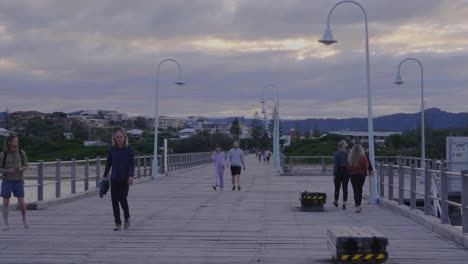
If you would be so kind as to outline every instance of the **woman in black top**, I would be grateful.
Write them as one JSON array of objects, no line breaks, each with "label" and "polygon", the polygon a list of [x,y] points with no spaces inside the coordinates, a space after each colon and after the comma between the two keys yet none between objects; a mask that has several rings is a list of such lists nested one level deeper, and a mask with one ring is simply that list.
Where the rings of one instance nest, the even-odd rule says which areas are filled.
[{"label": "woman in black top", "polygon": [[346,205],[348,196],[348,190],[349,174],[347,169],[347,165],[348,153],[346,150],[347,145],[346,141],[343,140],[338,143],[339,150],[334,154],[333,161],[334,165],[333,176],[335,189],[334,196],[334,201],[333,203],[335,207],[338,207],[338,202],[340,191],[341,186],[343,190],[343,202],[342,209],[346,209]]},{"label": "woman in black top", "polygon": [[104,180],[108,180],[108,174],[111,174],[110,179],[111,195],[115,225],[114,230],[117,231],[121,229],[121,222],[119,205],[121,206],[124,212],[124,229],[130,228],[130,216],[128,203],[127,199],[129,187],[133,182],[134,171],[135,167],[134,158],[134,151],[128,143],[128,137],[123,131],[119,130],[114,133],[112,141],[112,147],[109,148],[106,165],[104,173]]}]

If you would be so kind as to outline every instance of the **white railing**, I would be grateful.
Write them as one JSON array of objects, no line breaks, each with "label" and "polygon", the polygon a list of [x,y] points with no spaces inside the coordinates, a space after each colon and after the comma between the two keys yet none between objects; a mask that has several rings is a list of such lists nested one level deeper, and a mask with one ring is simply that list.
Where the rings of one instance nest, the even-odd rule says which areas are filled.
[{"label": "white railing", "polygon": [[[29,169],[24,173],[25,185],[25,199],[27,203],[34,203],[40,201],[47,201],[86,192],[98,188],[99,182],[105,169],[106,158],[102,158],[91,159],[87,158],[83,160],[77,160],[65,161],[57,160],[53,162],[45,162],[41,161],[29,163]],[[190,168],[211,162],[211,152],[205,152],[201,153],[187,153],[167,155],[167,168],[164,168],[164,157],[158,155],[159,173],[167,175],[174,171]],[[135,179],[148,177],[152,176],[151,167],[153,156],[151,155],[135,156]]]},{"label": "white railing", "polygon": [[[407,164],[404,159],[397,159],[397,163],[389,162],[390,163],[378,162],[376,165],[376,171],[378,175],[379,196],[387,198],[389,200],[397,200],[400,205],[407,204],[410,209],[416,209],[418,200],[423,201],[423,210],[425,215],[431,215],[440,218],[441,224],[450,224],[449,206],[453,212],[460,212],[462,231],[468,234],[468,171],[456,172],[450,172],[446,170],[445,163],[438,161],[425,168],[418,167],[416,162]],[[452,196],[460,196],[461,203],[449,199],[449,194],[455,194]],[[420,175],[426,175],[424,180]]]}]

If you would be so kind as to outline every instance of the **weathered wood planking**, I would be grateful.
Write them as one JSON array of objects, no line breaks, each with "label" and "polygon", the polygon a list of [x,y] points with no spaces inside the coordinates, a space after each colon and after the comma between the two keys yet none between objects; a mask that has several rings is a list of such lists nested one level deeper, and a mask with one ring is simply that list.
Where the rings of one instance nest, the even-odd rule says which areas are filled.
[{"label": "weathered wood planking", "polygon": [[352,188],[349,187],[348,211],[326,204],[324,212],[304,212],[296,209],[300,206],[297,195],[304,189],[315,190],[333,195],[333,183],[331,177],[279,177],[274,175],[273,165],[258,164],[252,155],[247,160],[247,171],[241,174],[242,191],[230,191],[230,177],[226,171],[224,192],[212,191],[213,166],[205,166],[188,171],[176,173],[158,180],[131,187],[129,196],[132,224],[130,230],[118,232],[112,231],[113,222],[110,195],[101,200],[97,196],[37,211],[27,211],[31,227],[28,231],[21,228],[20,212],[10,212],[11,231],[0,231],[0,263],[94,263],[112,264],[125,263],[267,263],[271,264],[288,263],[330,263],[331,255],[327,248],[327,226],[335,225],[352,226],[370,226],[389,237],[390,243],[386,249],[392,253],[386,263],[424,263],[431,264],[450,263],[466,263],[468,252],[459,246],[408,219],[393,212],[369,205],[364,201],[362,214],[354,214]]}]

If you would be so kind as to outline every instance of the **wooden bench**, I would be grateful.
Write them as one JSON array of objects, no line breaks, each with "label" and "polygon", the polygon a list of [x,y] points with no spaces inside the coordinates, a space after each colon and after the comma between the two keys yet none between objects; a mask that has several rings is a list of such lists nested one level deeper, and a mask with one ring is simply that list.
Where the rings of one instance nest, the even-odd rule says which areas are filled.
[{"label": "wooden bench", "polygon": [[344,226],[331,226],[327,228],[327,237],[328,235],[327,248],[331,251],[333,260],[337,263],[384,263],[388,258],[388,253],[385,248],[388,244],[388,238],[370,227]]},{"label": "wooden bench", "polygon": [[317,192],[313,192],[303,191],[300,195],[301,207],[303,210],[318,211],[323,211],[324,209],[324,205],[326,202],[326,193]]}]

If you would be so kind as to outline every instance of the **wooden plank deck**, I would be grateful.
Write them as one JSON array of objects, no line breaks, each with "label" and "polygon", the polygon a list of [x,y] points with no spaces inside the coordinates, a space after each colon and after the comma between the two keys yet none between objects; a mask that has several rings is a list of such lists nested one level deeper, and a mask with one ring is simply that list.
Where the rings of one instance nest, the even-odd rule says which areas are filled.
[{"label": "wooden plank deck", "polygon": [[[133,226],[127,231],[112,232],[113,220],[109,194],[103,200],[96,196],[38,211],[28,211],[30,230],[22,229],[19,211],[10,212],[10,231],[0,231],[0,263],[157,263],[330,263],[331,256],[326,245],[327,238],[326,229],[328,225],[343,225],[370,226],[390,238],[388,249],[390,257],[387,263],[467,263],[468,251],[407,218],[385,209],[365,204],[361,214],[354,213],[351,185],[348,210],[335,209],[331,204],[333,189],[331,177],[279,177],[273,175],[273,165],[256,164],[254,156],[248,156],[247,171],[241,177],[242,188],[240,192],[230,190],[230,178],[226,172],[226,191],[212,191],[213,167],[209,165],[174,174],[158,180],[132,186],[129,197]],[[299,210],[299,192],[305,190],[327,192],[328,199],[325,212],[304,212]]]}]

